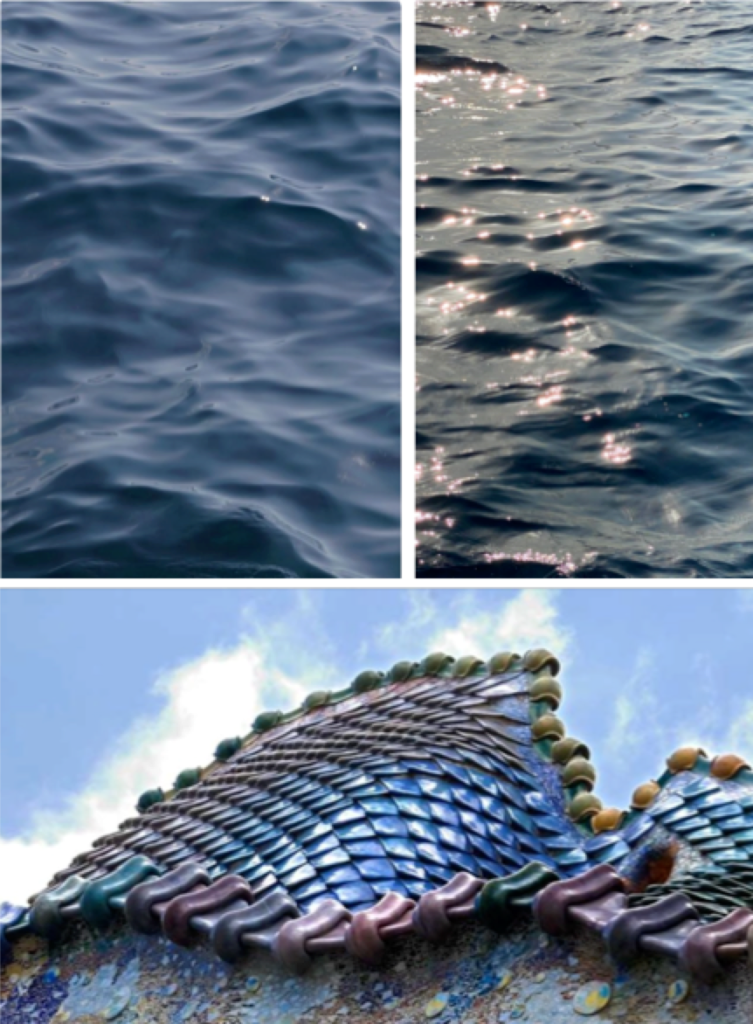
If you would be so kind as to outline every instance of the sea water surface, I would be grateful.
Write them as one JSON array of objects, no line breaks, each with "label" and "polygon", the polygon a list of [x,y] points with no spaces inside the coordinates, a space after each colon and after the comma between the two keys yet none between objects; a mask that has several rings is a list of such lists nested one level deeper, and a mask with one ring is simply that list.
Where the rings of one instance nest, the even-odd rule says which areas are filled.
[{"label": "sea water surface", "polygon": [[289,3],[252,1],[180,3],[73,2],[3,3],[3,232],[4,574],[8,576],[394,576],[399,574],[399,4],[378,2]]},{"label": "sea water surface", "polygon": [[750,577],[753,573],[753,5],[746,0],[675,0],[653,3],[585,2],[419,3],[417,8],[418,150],[418,575]]}]

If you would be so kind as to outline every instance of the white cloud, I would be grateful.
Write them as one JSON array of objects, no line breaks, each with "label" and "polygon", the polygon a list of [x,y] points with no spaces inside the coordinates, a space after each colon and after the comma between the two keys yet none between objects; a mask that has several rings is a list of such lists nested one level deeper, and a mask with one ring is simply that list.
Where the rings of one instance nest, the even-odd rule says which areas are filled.
[{"label": "white cloud", "polygon": [[113,750],[92,772],[89,781],[81,790],[71,795],[62,809],[37,811],[24,835],[0,840],[0,860],[3,880],[0,898],[22,904],[33,894],[46,886],[54,873],[64,867],[98,837],[115,830],[121,821],[134,814],[134,804],[141,791],[160,785],[167,790],[180,769],[208,764],[219,739],[248,732],[253,718],[263,709],[296,707],[307,691],[322,683],[328,664],[316,658],[316,652],[307,652],[306,665],[293,676],[278,667],[274,647],[283,640],[280,630],[265,632],[264,636],[245,637],[231,650],[211,650],[197,660],[158,675],[152,691],[165,702],[158,715],[137,720],[124,733]]},{"label": "white cloud", "polygon": [[547,647],[561,659],[567,657],[572,645],[572,633],[560,621],[558,605],[559,591],[532,589],[518,592],[509,598],[503,590],[494,593],[499,608],[492,611],[481,610],[477,591],[417,590],[407,592],[402,596],[408,607],[393,622],[382,628],[377,637],[377,647],[394,657],[418,659],[434,650],[440,650],[455,657],[471,654],[485,660],[501,650],[512,650],[522,654],[530,648]]}]

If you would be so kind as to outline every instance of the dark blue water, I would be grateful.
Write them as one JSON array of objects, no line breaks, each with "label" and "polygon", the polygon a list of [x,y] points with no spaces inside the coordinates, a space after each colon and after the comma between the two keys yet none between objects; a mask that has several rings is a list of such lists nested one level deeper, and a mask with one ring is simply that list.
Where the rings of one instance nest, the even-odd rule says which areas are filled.
[{"label": "dark blue water", "polygon": [[419,574],[442,575],[649,577],[748,577],[753,575],[753,5],[747,0],[598,3],[418,3],[418,440]]},{"label": "dark blue water", "polygon": [[399,7],[395,3],[3,3],[3,231],[4,574],[8,576],[396,576],[399,571]]}]

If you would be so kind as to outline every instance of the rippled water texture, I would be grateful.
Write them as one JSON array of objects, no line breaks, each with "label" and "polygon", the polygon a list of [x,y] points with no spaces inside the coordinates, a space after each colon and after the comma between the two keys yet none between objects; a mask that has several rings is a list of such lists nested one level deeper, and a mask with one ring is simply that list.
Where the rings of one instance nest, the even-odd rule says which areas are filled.
[{"label": "rippled water texture", "polygon": [[395,576],[399,572],[399,5],[392,3],[11,3],[3,3],[4,195],[4,573],[9,576]]},{"label": "rippled water texture", "polygon": [[702,0],[659,3],[420,3],[418,9],[418,338],[419,572],[426,575],[747,577],[753,575],[753,4]]}]

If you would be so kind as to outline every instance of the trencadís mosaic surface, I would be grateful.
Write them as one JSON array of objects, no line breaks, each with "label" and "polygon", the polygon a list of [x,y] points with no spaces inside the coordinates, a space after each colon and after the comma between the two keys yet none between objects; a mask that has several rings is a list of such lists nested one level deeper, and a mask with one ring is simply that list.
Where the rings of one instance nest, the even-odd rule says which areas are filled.
[{"label": "trencad\u00eds mosaic surface", "polygon": [[753,773],[740,757],[686,748],[675,752],[658,778],[636,788],[630,810],[604,808],[594,794],[595,774],[586,744],[568,735],[558,711],[562,696],[557,658],[542,650],[500,654],[487,661],[433,654],[420,663],[400,662],[388,672],[363,672],[345,690],[311,694],[298,712],[260,714],[248,735],[221,741],[210,766],[183,770],[170,791],[156,788],[138,798],[139,814],[75,859],[27,908],[5,907],[2,917],[4,1021],[124,1020],[246,1022],[312,1020],[560,1021],[593,1014],[601,1020],[706,1020],[751,1024],[753,1011]]}]

